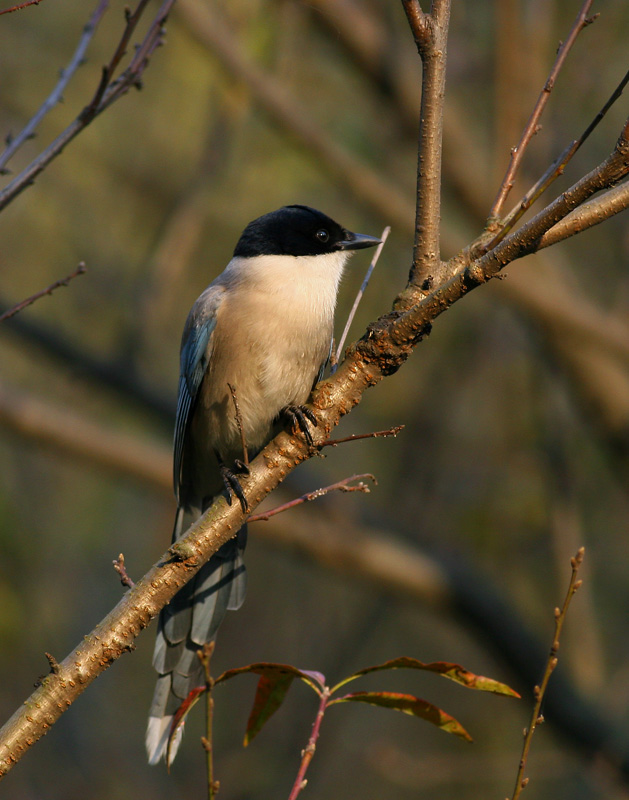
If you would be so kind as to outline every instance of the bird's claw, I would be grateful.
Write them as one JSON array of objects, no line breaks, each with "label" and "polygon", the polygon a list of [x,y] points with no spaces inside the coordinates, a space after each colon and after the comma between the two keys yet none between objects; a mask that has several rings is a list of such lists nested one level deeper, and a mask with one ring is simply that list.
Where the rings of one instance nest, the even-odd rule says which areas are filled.
[{"label": "bird's claw", "polygon": [[307,443],[310,447],[314,447],[314,442],[308,426],[309,421],[315,428],[319,423],[314,413],[308,407],[299,405],[292,405],[284,408],[282,414],[292,426],[294,429],[298,429],[302,432]]},{"label": "bird's claw", "polygon": [[249,513],[249,507],[241,485],[238,478],[239,474],[249,475],[249,467],[241,461],[237,459],[234,463],[234,468],[230,468],[223,464],[219,467],[221,476],[227,493],[227,502],[231,506],[233,496],[235,495],[240,503],[243,513]]}]

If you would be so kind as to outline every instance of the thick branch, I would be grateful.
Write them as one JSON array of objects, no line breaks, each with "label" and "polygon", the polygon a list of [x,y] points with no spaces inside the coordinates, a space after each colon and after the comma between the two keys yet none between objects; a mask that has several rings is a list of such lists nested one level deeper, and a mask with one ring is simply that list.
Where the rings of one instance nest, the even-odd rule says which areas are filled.
[{"label": "thick branch", "polygon": [[[133,648],[133,640],[221,545],[230,539],[246,520],[239,504],[228,506],[224,498],[219,498],[184,537],[175,544],[123,598],[113,610],[60,664],[58,671],[47,676],[31,696],[15,713],[0,731],[0,777],[7,773],[33,743],[41,737],[91,682],[124,653]],[[315,407],[319,412],[319,424],[313,433],[315,443],[326,440],[332,427],[358,402],[363,391],[383,376],[375,363],[367,371],[360,366],[360,359],[343,363],[332,380],[326,381],[317,393]],[[252,509],[299,464],[311,454],[302,440],[282,433],[263,450],[250,466],[250,476],[241,482]]]},{"label": "thick branch", "polygon": [[[297,510],[286,517],[276,517],[272,525],[256,526],[255,535],[272,544],[296,548],[325,568],[333,569],[350,578],[368,581],[370,586],[402,598],[430,604],[434,608],[462,613],[468,627],[491,618],[492,627],[482,630],[494,644],[495,653],[520,675],[520,680],[527,686],[538,678],[539,663],[544,651],[530,643],[526,632],[513,609],[505,610],[504,601],[470,569],[459,566],[467,560],[461,558],[453,572],[451,558],[445,564],[395,540],[390,531],[358,529],[348,520],[343,525],[344,535],[340,538],[325,520],[309,514],[307,522]],[[548,717],[567,735],[581,746],[604,758],[617,769],[624,757],[622,747],[616,744],[622,738],[610,736],[609,723],[598,719],[595,711],[584,706],[583,701],[558,674],[554,694],[549,700]],[[171,471],[169,454],[164,451],[160,459],[148,452],[142,456],[146,479],[160,491],[171,492]],[[91,454],[94,459],[107,436],[104,432],[96,441],[95,452]],[[581,719],[587,719],[587,724],[574,725],[574,713],[578,707]],[[128,436],[129,444],[122,450],[128,454],[134,450],[135,438]],[[502,636],[504,620],[508,620],[509,632],[517,631],[517,635]],[[60,428],[57,446],[64,448],[64,428]],[[136,467],[132,464],[130,475],[136,477]],[[162,476],[154,474],[159,462]],[[126,467],[121,457],[119,467],[124,472]]]},{"label": "thick branch", "polygon": [[435,273],[440,263],[440,244],[439,240],[440,224],[443,115],[447,52],[447,41],[450,6],[449,0],[433,4],[433,11],[428,15],[422,12],[416,0],[404,0],[404,6],[423,64],[417,175],[417,198],[413,262],[408,281],[413,286],[421,286]]},{"label": "thick branch", "polygon": [[583,204],[569,214],[543,235],[539,242],[539,249],[553,245],[592,227],[629,208],[629,180],[609,190],[600,196]]}]

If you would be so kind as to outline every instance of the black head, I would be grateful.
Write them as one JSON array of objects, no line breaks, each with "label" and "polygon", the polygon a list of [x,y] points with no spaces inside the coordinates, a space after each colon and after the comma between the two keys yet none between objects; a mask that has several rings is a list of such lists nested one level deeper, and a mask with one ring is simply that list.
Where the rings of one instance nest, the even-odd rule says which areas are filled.
[{"label": "black head", "polygon": [[289,205],[264,215],[249,223],[240,238],[234,252],[234,256],[247,257],[262,255],[279,255],[306,256],[326,254],[343,250],[351,250],[374,246],[381,242],[378,238],[350,232],[321,212],[304,205]]}]

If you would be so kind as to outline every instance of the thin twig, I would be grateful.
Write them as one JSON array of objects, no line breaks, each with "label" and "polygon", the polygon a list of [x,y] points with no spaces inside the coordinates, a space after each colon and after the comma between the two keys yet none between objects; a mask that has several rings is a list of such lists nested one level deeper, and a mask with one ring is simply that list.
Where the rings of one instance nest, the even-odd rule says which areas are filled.
[{"label": "thin twig", "polygon": [[243,455],[243,462],[247,467],[249,464],[249,458],[248,451],[240,408],[238,403],[236,389],[233,385],[228,383],[227,384],[231,394],[235,410],[235,416],[240,435]]},{"label": "thin twig", "polygon": [[213,756],[213,717],[214,705],[213,694],[214,680],[211,675],[210,670],[210,665],[211,659],[215,646],[215,642],[211,641],[203,646],[197,653],[198,656],[203,666],[204,672],[206,691],[206,736],[201,738],[202,745],[206,753],[206,763],[208,794],[208,800],[214,800],[215,797],[220,787],[220,783],[214,779]]},{"label": "thin twig", "polygon": [[33,5],[38,5],[43,0],[26,0],[28,1],[0,11],[0,15],[11,13]]},{"label": "thin twig", "polygon": [[512,150],[510,162],[492,207],[489,213],[489,223],[499,218],[503,206],[509,193],[513,187],[515,176],[521,164],[525,151],[533,137],[539,130],[539,120],[548,101],[558,75],[570,50],[574,44],[580,32],[597,17],[588,18],[587,16],[593,0],[585,0],[575,20],[566,40],[560,45],[555,61],[543,88],[540,93],[532,113],[524,129],[519,142]]},{"label": "thin twig", "polygon": [[121,584],[131,589],[135,586],[135,582],[128,575],[125,564],[124,556],[121,552],[117,559],[113,560],[113,567],[119,575]]},{"label": "thin twig", "polygon": [[95,33],[96,29],[108,6],[109,0],[99,0],[97,7],[84,27],[83,32],[75,51],[67,67],[61,71],[59,80],[53,90],[36,113],[29,121],[18,135],[10,138],[4,151],[0,156],[0,173],[6,174],[6,164],[23,144],[34,136],[34,132],[43,119],[62,99],[64,91],[70,80],[78,68],[84,61],[86,50]]},{"label": "thin twig", "polygon": [[386,430],[379,431],[362,434],[355,434],[343,438],[323,440],[318,447],[323,447],[330,446],[334,447],[340,444],[359,440],[363,439],[374,438],[396,437],[399,432],[406,426],[403,425],[399,425]]},{"label": "thin twig", "polygon": [[528,778],[522,778],[526,766],[533,735],[537,726],[544,721],[540,713],[543,700],[550,678],[558,663],[557,655],[560,643],[560,637],[572,597],[581,585],[582,581],[577,579],[579,570],[583,560],[585,550],[582,546],[571,560],[572,573],[567,593],[562,608],[556,608],[554,613],[555,619],[555,630],[541,685],[534,687],[534,694],[535,702],[529,726],[525,731],[523,748],[516,779],[512,800],[516,800],[528,783]]},{"label": "thin twig", "polygon": [[[362,479],[370,479],[373,483],[377,485],[377,481],[374,475],[369,473],[354,475],[329,486],[320,488],[279,506],[267,512],[250,516],[247,522],[266,521],[278,514],[302,504],[316,499],[332,491],[337,490],[344,492],[357,492],[370,493],[370,488]],[[349,485],[351,482],[356,480],[360,482],[354,486]]]},{"label": "thin twig", "polygon": [[579,138],[570,143],[523,198],[504,219],[500,230],[493,239],[481,249],[485,252],[494,248],[507,234],[532,205],[565,170],[566,166],[597,126],[614,103],[621,95],[629,80],[629,69],[606,103]]},{"label": "thin twig", "polygon": [[92,99],[88,105],[83,111],[82,114],[88,117],[96,113],[106,91],[121,60],[126,53],[129,42],[147,4],[150,0],[139,0],[134,13],[127,9],[125,13],[126,25],[120,40],[108,64],[103,68],[100,83]]},{"label": "thin twig", "polygon": [[[24,190],[33,183],[35,179],[91,121],[115,101],[128,92],[131,87],[140,87],[143,74],[155,49],[162,43],[164,34],[163,27],[175,0],[164,0],[160,9],[150,25],[142,43],[138,46],[128,67],[118,78],[102,89],[105,73],[109,82],[111,76],[105,67],[97,90],[92,100],[81,112],[72,123],[0,193],[0,212]],[[121,43],[126,42],[129,20],[121,37]],[[97,106],[93,103],[99,97]],[[113,63],[113,56],[109,66]]]},{"label": "thin twig", "polygon": [[386,226],[381,235],[381,242],[377,247],[364,279],[358,292],[350,312],[335,355],[331,371],[332,375],[338,367],[341,354],[352,322],[359,304],[363,296],[375,267],[391,230],[390,226]]},{"label": "thin twig", "polygon": [[308,743],[302,752],[302,758],[299,770],[293,787],[289,796],[289,800],[295,800],[301,791],[306,786],[307,782],[305,775],[316,749],[316,743],[319,735],[321,723],[326,709],[330,693],[330,689],[326,685],[321,694],[321,698],[317,714]]},{"label": "thin twig", "polygon": [[[473,262],[464,270],[468,280],[467,289],[478,279],[481,283],[495,276],[507,263],[522,257],[539,249],[539,242],[543,235],[597,192],[611,187],[623,180],[629,173],[629,117],[625,123],[612,153],[601,163],[560,195],[532,219],[510,234],[493,249],[477,258],[482,249],[472,248]],[[445,283],[438,291],[445,289]],[[487,266],[492,265],[488,271]]]},{"label": "thin twig", "polygon": [[67,286],[72,279],[86,272],[87,270],[84,262],[80,262],[76,270],[65,278],[57,281],[52,284],[45,289],[38,292],[26,299],[22,301],[10,309],[0,316],[0,323],[11,318],[24,309],[46,295],[51,295],[53,291],[62,286]]}]

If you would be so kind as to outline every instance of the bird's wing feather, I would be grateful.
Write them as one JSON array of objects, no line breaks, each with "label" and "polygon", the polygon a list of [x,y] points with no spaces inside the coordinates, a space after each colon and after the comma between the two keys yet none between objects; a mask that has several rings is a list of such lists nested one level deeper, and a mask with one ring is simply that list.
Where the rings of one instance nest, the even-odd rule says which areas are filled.
[{"label": "bird's wing feather", "polygon": [[174,438],[174,453],[173,476],[175,494],[179,502],[180,479],[186,435],[200,387],[211,356],[213,334],[217,321],[217,313],[223,298],[224,290],[220,284],[211,284],[199,298],[194,305],[187,319],[182,339],[180,362],[180,374]]}]

